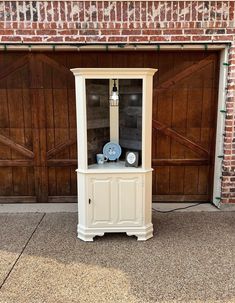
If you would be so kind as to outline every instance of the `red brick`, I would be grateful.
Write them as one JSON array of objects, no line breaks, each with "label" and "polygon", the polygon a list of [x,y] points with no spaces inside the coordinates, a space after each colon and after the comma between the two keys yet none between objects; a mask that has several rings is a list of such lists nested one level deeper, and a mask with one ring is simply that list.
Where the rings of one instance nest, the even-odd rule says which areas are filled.
[{"label": "red brick", "polygon": [[205,36],[201,35],[199,36],[192,36],[192,41],[212,41],[212,37],[210,36]]},{"label": "red brick", "polygon": [[24,42],[42,42],[42,37],[36,36],[28,37],[24,36],[23,39]]},{"label": "red brick", "polygon": [[85,37],[79,36],[73,37],[75,36],[68,37],[70,36],[66,36],[65,38],[64,36],[64,41],[67,42],[85,42]]},{"label": "red brick", "polygon": [[127,37],[119,36],[111,36],[113,37],[108,37],[108,42],[127,42]]},{"label": "red brick", "polygon": [[65,35],[63,36],[70,35],[77,35],[78,34],[78,30],[72,29],[68,30],[59,30],[58,33],[60,35]]},{"label": "red brick", "polygon": [[122,33],[120,34],[125,35],[141,35],[141,30],[122,30]]},{"label": "red brick", "polygon": [[149,36],[144,36],[140,35],[142,36],[129,36],[129,41],[132,42],[148,42],[149,40]]},{"label": "red brick", "polygon": [[[141,23],[139,22],[132,22],[128,24],[126,28],[133,29],[142,29],[143,28]],[[122,25],[121,27],[123,28]]]},{"label": "red brick", "polygon": [[54,36],[52,37],[48,37],[44,39],[48,42],[63,42],[63,37],[59,36]]},{"label": "red brick", "polygon": [[[140,8],[141,6],[140,1],[136,1],[138,2],[135,2],[135,21],[141,21],[140,14]],[[121,1],[117,1],[117,3],[119,2]]]},{"label": "red brick", "polygon": [[100,33],[102,35],[108,35],[106,36],[115,35],[120,35],[120,30],[116,30],[110,29],[112,30],[106,29],[108,30],[101,30]]},{"label": "red brick", "polygon": [[39,35],[56,35],[57,33],[57,31],[55,30],[36,30],[36,34]]},{"label": "red brick", "polygon": [[200,35],[202,35],[204,32],[204,30],[202,29],[184,29],[184,34]]},{"label": "red brick", "polygon": [[0,30],[0,34],[1,36],[4,35],[14,35],[14,30],[10,30],[6,29],[8,30],[5,29],[4,30]]},{"label": "red brick", "polygon": [[2,36],[1,39],[2,42],[17,42],[21,41],[21,37],[19,36]]},{"label": "red brick", "polygon": [[227,29],[227,34],[235,34],[235,29],[229,29],[231,28]]},{"label": "red brick", "polygon": [[159,42],[163,41],[161,42],[166,42],[170,41],[170,36],[150,36],[150,41],[154,42],[153,41]]},{"label": "red brick", "polygon": [[35,30],[16,30],[16,35],[29,35],[27,36],[35,35]]},{"label": "red brick", "polygon": [[96,36],[98,37],[94,36],[86,36],[85,40],[87,41],[85,42],[92,42],[90,43],[99,42],[105,42],[107,41],[107,37],[105,36]]},{"label": "red brick", "polygon": [[53,1],[51,2],[52,6],[53,14],[53,19],[54,21],[58,21],[59,19],[58,4],[58,2],[57,1]]},{"label": "red brick", "polygon": [[179,35],[183,34],[183,31],[181,30],[163,30],[163,35]]},{"label": "red brick", "polygon": [[214,35],[216,36],[213,36],[213,40],[216,41],[233,41],[234,36],[232,35],[225,35],[221,36],[223,35],[218,36]]},{"label": "red brick", "polygon": [[93,36],[97,35],[98,36],[99,35],[99,31],[97,30],[82,29],[80,31],[79,29],[79,34],[82,35],[88,35],[88,36],[92,35]]},{"label": "red brick", "polygon": [[171,36],[171,41],[191,41],[191,36]]},{"label": "red brick", "polygon": [[116,5],[117,2],[114,1],[111,9],[110,10],[110,21],[116,21],[115,17]]},{"label": "red brick", "polygon": [[140,13],[141,17],[141,21],[147,21],[146,18],[146,8],[147,4],[146,1],[141,1],[141,9]]},{"label": "red brick", "polygon": [[52,20],[52,16],[50,12],[52,11],[52,2],[48,2],[47,4],[46,11],[47,21],[51,22]]},{"label": "red brick", "polygon": [[149,29],[151,30],[147,29],[143,29],[145,30],[142,30],[142,34],[145,35],[161,35],[162,31],[157,29]]}]

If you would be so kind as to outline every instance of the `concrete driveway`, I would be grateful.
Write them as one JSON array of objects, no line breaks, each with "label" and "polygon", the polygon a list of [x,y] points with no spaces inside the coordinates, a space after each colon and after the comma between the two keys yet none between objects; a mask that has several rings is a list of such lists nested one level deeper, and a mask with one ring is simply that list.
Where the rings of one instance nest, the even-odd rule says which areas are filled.
[{"label": "concrete driveway", "polygon": [[145,242],[137,242],[134,237],[128,237],[123,234],[106,235],[92,243],[84,243],[76,238],[77,217],[75,213],[27,214],[0,214],[0,303],[54,303],[87,302],[91,303],[108,302],[132,303],[179,302],[231,302],[235,303],[235,212],[207,212],[159,213],[154,212],[153,219],[155,230],[155,237]]}]

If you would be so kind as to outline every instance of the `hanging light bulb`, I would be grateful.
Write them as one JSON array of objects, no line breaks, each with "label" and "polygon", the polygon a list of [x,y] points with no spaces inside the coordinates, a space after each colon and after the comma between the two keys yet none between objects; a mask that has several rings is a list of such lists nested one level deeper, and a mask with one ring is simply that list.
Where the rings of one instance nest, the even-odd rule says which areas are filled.
[{"label": "hanging light bulb", "polygon": [[114,82],[112,90],[110,97],[110,106],[117,106],[119,105],[119,101],[118,90],[116,84],[116,79],[113,80]]}]

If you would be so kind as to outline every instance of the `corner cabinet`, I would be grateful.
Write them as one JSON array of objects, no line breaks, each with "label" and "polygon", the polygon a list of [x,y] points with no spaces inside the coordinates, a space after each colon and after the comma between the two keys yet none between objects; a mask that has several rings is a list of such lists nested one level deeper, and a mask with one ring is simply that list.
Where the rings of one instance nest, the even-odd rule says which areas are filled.
[{"label": "corner cabinet", "polygon": [[[139,69],[99,69],[85,68],[83,69],[71,69],[75,76],[78,144],[78,167],[77,171],[78,179],[78,238],[85,241],[93,241],[94,236],[101,236],[105,233],[116,232],[124,232],[128,235],[135,235],[138,240],[147,240],[153,236],[152,215],[152,179],[151,156],[151,131],[152,109],[152,86],[153,76],[156,70],[143,68]],[[105,159],[102,164],[98,164],[96,155],[103,157],[103,147],[108,141],[120,145],[122,151],[120,157],[114,161]],[[138,163],[133,166],[126,165],[126,154],[133,151],[138,157]],[[117,100],[110,102],[110,95],[113,90],[117,96]]]}]

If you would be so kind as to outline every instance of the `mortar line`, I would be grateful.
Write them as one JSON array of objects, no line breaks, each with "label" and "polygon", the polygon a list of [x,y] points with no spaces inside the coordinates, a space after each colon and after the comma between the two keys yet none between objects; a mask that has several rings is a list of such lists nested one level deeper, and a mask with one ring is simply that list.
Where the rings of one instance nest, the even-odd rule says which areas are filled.
[{"label": "mortar line", "polygon": [[44,218],[46,214],[45,212],[34,229],[31,235],[27,241],[26,242],[21,251],[19,255],[16,259],[8,273],[4,279],[0,286],[0,291],[7,280],[15,266],[20,258],[24,252],[29,243],[39,226]]}]

